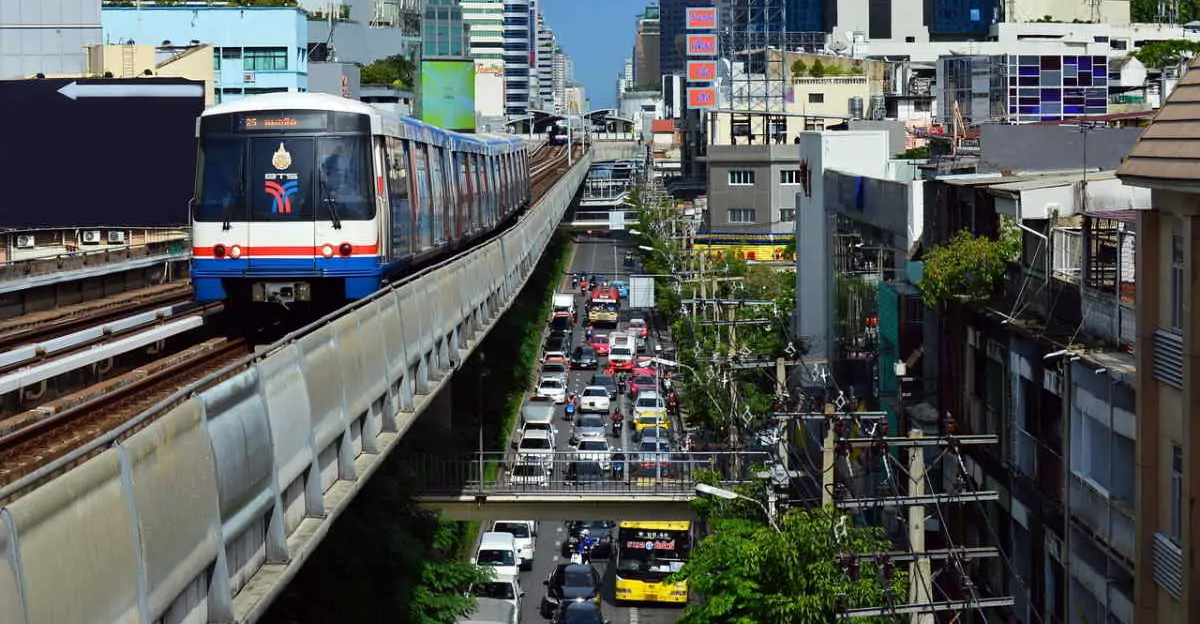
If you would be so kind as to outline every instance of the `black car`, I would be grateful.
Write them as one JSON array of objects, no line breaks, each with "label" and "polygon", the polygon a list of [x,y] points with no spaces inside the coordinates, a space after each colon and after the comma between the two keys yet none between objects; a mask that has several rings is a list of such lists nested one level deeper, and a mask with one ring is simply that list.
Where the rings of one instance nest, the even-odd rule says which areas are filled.
[{"label": "black car", "polygon": [[611,521],[599,520],[597,521],[571,521],[566,524],[567,536],[562,544],[561,551],[562,557],[569,558],[582,536],[582,532],[586,529],[588,533],[587,537],[595,538],[597,542],[591,552],[591,559],[606,559],[612,556],[612,543],[616,529],[616,523]]},{"label": "black car", "polygon": [[552,335],[545,342],[543,346],[543,353],[550,352],[554,352],[569,353],[571,349],[571,339],[566,336],[556,336]]},{"label": "black car", "polygon": [[557,565],[547,580],[542,583],[546,586],[546,593],[540,605],[541,616],[549,619],[560,606],[577,602],[591,603],[594,608],[600,600],[601,576],[592,565],[570,563]]},{"label": "black car", "polygon": [[611,375],[597,373],[592,375],[590,380],[587,385],[592,386],[600,386],[605,388],[609,391],[610,401],[615,401],[618,396],[617,384],[615,378]]},{"label": "black car", "polygon": [[571,358],[571,365],[573,369],[597,370],[598,366],[598,359],[595,351],[591,346],[577,346],[572,353]]},{"label": "black car", "polygon": [[609,620],[605,619],[602,614],[600,604],[589,601],[573,601],[562,605],[554,614],[552,624],[610,624]]},{"label": "black car", "polygon": [[568,466],[564,478],[565,483],[576,487],[593,488],[602,488],[609,480],[610,472],[603,469],[597,461],[571,461]]}]

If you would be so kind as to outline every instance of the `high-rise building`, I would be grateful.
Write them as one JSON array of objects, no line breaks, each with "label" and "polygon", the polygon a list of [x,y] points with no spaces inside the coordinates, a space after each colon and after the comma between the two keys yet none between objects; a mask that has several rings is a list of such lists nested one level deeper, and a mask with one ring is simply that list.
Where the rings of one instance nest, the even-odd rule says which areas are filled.
[{"label": "high-rise building", "polygon": [[539,13],[537,20],[536,70],[537,80],[537,100],[531,103],[532,107],[541,110],[553,110],[555,101],[554,94],[553,68],[555,51],[558,47],[554,32],[545,25],[543,16]]},{"label": "high-rise building", "polygon": [[552,74],[551,78],[552,86],[552,98],[553,110],[559,113],[563,112],[565,105],[565,89],[569,83],[567,76],[567,67],[569,59],[561,48],[556,45],[552,55]]},{"label": "high-rise building", "polygon": [[685,44],[686,40],[685,19],[687,7],[702,7],[713,6],[712,0],[661,0],[659,13],[660,25],[660,73],[665,74],[684,75],[686,68]]},{"label": "high-rise building", "polygon": [[651,5],[646,7],[644,11],[637,19],[633,53],[634,71],[634,82],[642,88],[652,87],[656,89],[660,87],[662,72],[660,59],[661,37],[660,8],[656,5]]},{"label": "high-rise building", "polygon": [[472,58],[489,66],[502,65],[504,58],[504,4],[503,0],[461,0],[463,21],[469,28],[469,53]]},{"label": "high-rise building", "polygon": [[503,43],[505,82],[505,113],[510,116],[525,116],[530,108],[531,98],[537,91],[531,91],[531,74],[536,72],[536,32],[531,37],[531,32],[536,31],[536,6],[529,0],[504,0],[503,25],[504,38]]},{"label": "high-rise building", "polygon": [[2,2],[8,10],[0,12],[0,59],[0,80],[28,77],[41,73],[48,75],[60,74],[81,75],[86,71],[86,49],[102,43],[101,0],[41,0],[37,2]]},{"label": "high-rise building", "polygon": [[[828,26],[825,20],[825,6],[828,0],[786,0],[786,31],[799,33],[808,32],[825,32]],[[835,8],[832,12],[836,12],[836,4]]]},{"label": "high-rise building", "polygon": [[422,27],[422,58],[444,57],[461,58],[468,57],[470,52],[469,29],[464,22],[463,11],[458,0],[426,0],[426,7]]}]

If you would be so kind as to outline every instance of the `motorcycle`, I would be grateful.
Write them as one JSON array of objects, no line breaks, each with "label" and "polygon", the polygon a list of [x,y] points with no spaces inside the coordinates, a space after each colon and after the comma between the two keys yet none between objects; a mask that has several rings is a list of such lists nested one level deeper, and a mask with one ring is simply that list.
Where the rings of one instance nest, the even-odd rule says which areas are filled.
[{"label": "motorcycle", "polygon": [[568,402],[565,406],[565,420],[569,421],[573,420],[576,410],[576,406],[574,402]]},{"label": "motorcycle", "polygon": [[615,420],[612,424],[612,428],[614,437],[620,439],[622,435],[623,427],[623,420]]}]

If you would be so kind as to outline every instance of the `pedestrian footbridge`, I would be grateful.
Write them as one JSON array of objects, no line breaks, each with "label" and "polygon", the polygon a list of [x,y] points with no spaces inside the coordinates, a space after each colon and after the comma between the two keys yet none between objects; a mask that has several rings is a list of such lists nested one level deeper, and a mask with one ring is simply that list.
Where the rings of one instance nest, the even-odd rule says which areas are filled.
[{"label": "pedestrian footbridge", "polygon": [[433,267],[319,321],[173,395],[80,448],[16,480],[0,478],[0,623],[61,624],[149,622],[253,622],[259,619],[418,416],[433,409],[448,417],[448,396],[435,397],[521,291],[594,161],[589,151],[507,232],[455,259]]},{"label": "pedestrian footbridge", "polygon": [[687,519],[695,514],[689,502],[696,497],[696,483],[716,481],[731,486],[754,479],[754,473],[772,460],[768,454],[759,452],[693,453],[656,453],[651,456],[627,457],[567,451],[530,455],[478,453],[461,457],[411,456],[403,459],[408,481],[420,492],[415,499],[422,505],[457,520],[482,521],[499,517],[515,517],[540,520],[567,520],[586,516],[590,511],[598,516],[648,520]]}]

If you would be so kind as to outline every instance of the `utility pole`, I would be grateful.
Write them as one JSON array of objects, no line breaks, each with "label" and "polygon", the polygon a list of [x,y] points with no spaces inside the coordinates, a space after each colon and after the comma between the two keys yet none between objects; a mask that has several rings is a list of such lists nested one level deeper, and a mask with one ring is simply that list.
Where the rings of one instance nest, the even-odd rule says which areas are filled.
[{"label": "utility pole", "polygon": [[[925,507],[999,500],[999,493],[992,491],[957,491],[950,493],[928,492],[925,484],[929,481],[924,452],[930,447],[941,448],[950,465],[961,468],[958,456],[963,446],[999,444],[998,435],[956,435],[951,433],[929,438],[918,428],[904,437],[889,437],[879,424],[887,422],[884,412],[844,412],[827,403],[823,412],[775,412],[776,420],[824,421],[826,433],[821,451],[822,503],[850,513],[868,510],[903,507],[907,509],[909,549],[904,551],[840,554],[837,559],[844,572],[852,579],[859,578],[861,563],[873,564],[887,583],[892,577],[893,563],[910,563],[908,601],[902,603],[889,592],[885,592],[883,605],[878,607],[851,607],[847,596],[838,596],[838,619],[910,615],[910,624],[933,624],[936,613],[1011,606],[1015,603],[1012,597],[979,597],[969,574],[971,560],[1001,556],[997,548],[952,545],[946,549],[928,550],[925,540]],[[905,468],[906,493],[896,492],[881,496],[854,496],[839,480],[839,473],[854,471],[851,449],[858,449],[883,462],[892,462],[892,448],[909,448],[908,464]],[[967,597],[938,596],[933,583],[936,574],[949,569],[957,571],[961,586],[955,589]],[[853,437],[856,430],[877,432],[870,437]],[[945,562],[938,573],[933,572],[934,560]],[[970,481],[969,475],[961,475],[960,481]]]}]

